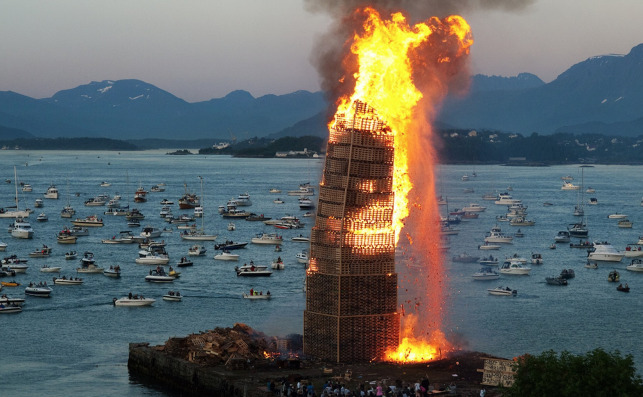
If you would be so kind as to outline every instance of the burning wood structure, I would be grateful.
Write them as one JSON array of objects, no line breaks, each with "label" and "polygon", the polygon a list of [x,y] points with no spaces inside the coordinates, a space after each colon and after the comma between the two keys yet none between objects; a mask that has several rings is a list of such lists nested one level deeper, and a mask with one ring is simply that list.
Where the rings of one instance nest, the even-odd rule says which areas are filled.
[{"label": "burning wood structure", "polygon": [[395,195],[393,188],[394,158],[394,133],[377,115],[375,109],[362,102],[356,101],[348,112],[336,114],[330,133],[324,169],[320,188],[316,222],[311,234],[310,264],[307,274],[306,309],[304,313],[304,353],[328,360],[339,362],[369,361],[382,358],[387,350],[396,348],[399,342],[400,317],[397,312],[397,275],[395,271],[395,231],[392,225]]}]

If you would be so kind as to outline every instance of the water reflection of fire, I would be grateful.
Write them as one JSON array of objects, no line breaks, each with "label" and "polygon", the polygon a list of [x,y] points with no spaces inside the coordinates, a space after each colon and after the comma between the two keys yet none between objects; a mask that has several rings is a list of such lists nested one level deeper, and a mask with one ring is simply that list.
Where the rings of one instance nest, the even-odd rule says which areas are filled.
[{"label": "water reflection of fire", "polygon": [[[354,218],[374,221],[351,225],[352,245],[356,250],[361,246],[375,246],[390,243],[389,238],[394,238],[394,244],[403,243],[418,262],[400,270],[401,289],[415,293],[417,297],[404,301],[400,308],[402,319],[401,341],[399,346],[388,351],[385,359],[402,362],[431,360],[452,349],[441,330],[444,288],[441,255],[437,242],[440,236],[438,206],[435,200],[434,167],[436,155],[431,145],[431,128],[425,115],[428,109],[429,119],[448,90],[450,80],[460,73],[472,42],[469,26],[460,16],[452,16],[442,19],[435,18],[410,26],[402,13],[394,13],[389,20],[383,20],[375,9],[367,7],[356,11],[355,16],[364,20],[361,30],[355,34],[350,48],[351,52],[343,64],[347,67],[343,81],[354,83],[352,93],[339,99],[335,118],[330,127],[331,131],[344,128],[333,124],[344,120],[356,103],[364,102],[376,110],[378,116],[390,129],[394,138],[393,144],[395,153],[393,183],[395,194],[392,225],[382,226],[374,216],[391,203],[375,203],[361,210]],[[377,190],[369,180],[358,187],[366,193]],[[408,238],[399,242],[403,228]],[[331,133],[330,142],[335,138]]]}]

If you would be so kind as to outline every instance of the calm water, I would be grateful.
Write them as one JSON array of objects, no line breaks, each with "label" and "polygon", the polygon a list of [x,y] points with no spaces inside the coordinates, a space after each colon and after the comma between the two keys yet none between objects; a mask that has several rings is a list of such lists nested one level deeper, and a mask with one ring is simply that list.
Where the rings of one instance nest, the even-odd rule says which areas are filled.
[{"label": "calm water", "polygon": [[[150,267],[134,264],[138,249],[135,245],[104,245],[99,242],[127,228],[124,217],[103,216],[105,227],[91,230],[91,236],[79,238],[77,246],[56,245],[55,233],[69,222],[58,217],[69,195],[78,217],[102,212],[107,208],[82,206],[86,199],[101,193],[122,194],[124,204],[139,184],[149,189],[153,184],[166,183],[166,192],[150,194],[149,202],[135,205],[147,216],[142,225],[168,226],[158,215],[163,197],[178,201],[186,183],[191,191],[200,191],[198,175],[204,178],[206,230],[220,235],[217,240],[249,241],[256,233],[276,230],[259,222],[235,221],[236,231],[227,232],[228,220],[219,217],[215,208],[246,190],[254,203],[249,210],[269,216],[302,215],[295,198],[284,194],[304,182],[318,182],[323,160],[238,159],[216,156],[167,156],[160,152],[113,153],[108,151],[87,153],[4,151],[0,157],[0,181],[13,177],[13,166],[18,165],[18,179],[34,186],[33,193],[20,193],[21,207],[32,206],[52,182],[59,186],[60,200],[44,200],[49,223],[36,223],[34,214],[30,220],[36,231],[34,240],[18,240],[6,235],[1,240],[9,244],[6,255],[15,253],[22,257],[45,243],[55,249],[50,259],[30,259],[27,274],[15,277],[22,283],[51,280],[52,275],[37,271],[43,263],[63,266],[62,275],[75,275],[76,261],[64,261],[65,250],[93,251],[100,266],[120,265],[124,272],[121,280],[86,274],[84,286],[55,286],[51,299],[27,298],[23,313],[0,317],[5,344],[0,362],[3,395],[28,396],[43,392],[53,396],[76,394],[93,395],[164,396],[163,392],[144,387],[130,380],[126,367],[128,342],[147,341],[157,345],[172,337],[243,322],[274,336],[302,332],[304,267],[294,258],[306,245],[287,241],[279,254],[270,246],[251,245],[240,251],[242,262],[267,263],[280,254],[287,268],[261,281],[235,277],[234,262],[213,261],[213,244],[207,243],[207,257],[195,258],[195,267],[181,269],[183,276],[172,285],[148,284],[143,280]],[[514,196],[529,206],[528,218],[536,220],[536,227],[520,227],[526,236],[499,251],[490,251],[495,256],[543,254],[545,265],[535,266],[530,276],[503,276],[499,281],[481,282],[470,279],[478,266],[447,261],[448,297],[448,332],[472,349],[509,357],[527,352],[536,353],[549,348],[582,352],[598,346],[634,354],[640,369],[643,359],[637,336],[642,324],[643,275],[625,271],[626,262],[593,270],[583,268],[585,252],[562,245],[556,250],[548,250],[555,234],[577,219],[571,215],[578,193],[560,190],[562,175],[573,175],[580,184],[578,167],[523,168],[494,166],[476,167],[477,177],[463,183],[459,178],[474,171],[468,166],[443,166],[439,190],[448,197],[451,210],[474,201],[489,207],[478,219],[460,224],[460,235],[450,237],[450,256],[464,252],[482,256],[477,247],[504,208],[482,200],[481,194],[512,186]],[[643,219],[638,178],[641,167],[599,166],[585,170],[585,185],[595,187],[599,205],[586,207],[591,239],[608,240],[620,249],[637,240]],[[114,308],[110,301],[131,291],[158,299],[151,308]],[[172,261],[186,255],[191,242],[182,241],[177,233],[163,235]],[[545,285],[544,277],[558,274],[564,267],[577,270],[568,288]],[[618,293],[606,280],[608,271],[615,267],[620,270],[622,280],[632,287],[630,294]],[[272,291],[272,301],[245,301],[240,294],[252,288]],[[519,290],[516,298],[489,296],[485,290],[503,284]],[[628,214],[634,229],[620,229],[606,215],[617,211]],[[13,199],[14,184],[0,184],[0,205],[9,206]],[[182,291],[183,303],[166,302],[159,299],[169,288]],[[288,241],[292,236],[309,235],[312,221],[309,217],[305,229],[279,231]],[[23,288],[4,288],[3,293],[22,297]],[[273,186],[285,191],[279,195],[267,193]],[[502,223],[503,231],[514,232],[518,228]],[[99,187],[101,180],[112,182],[112,187]],[[286,202],[281,205],[272,203],[278,195]],[[6,228],[10,220],[0,218],[0,227]],[[556,204],[550,208],[541,206],[546,201]],[[473,188],[475,193],[464,193],[464,188]]]}]

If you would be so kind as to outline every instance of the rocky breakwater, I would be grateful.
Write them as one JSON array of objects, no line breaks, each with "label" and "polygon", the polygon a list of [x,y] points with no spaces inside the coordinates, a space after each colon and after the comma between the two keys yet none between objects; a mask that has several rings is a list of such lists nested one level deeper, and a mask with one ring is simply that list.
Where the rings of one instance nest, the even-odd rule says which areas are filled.
[{"label": "rocky breakwater", "polygon": [[278,339],[265,336],[246,325],[237,323],[231,328],[218,328],[180,338],[171,338],[163,345],[151,346],[147,343],[130,343],[129,348],[128,370],[132,376],[144,382],[194,395],[241,396],[266,395],[258,390],[249,390],[256,388],[257,380],[253,375],[254,367],[265,365],[268,361],[268,351],[274,351],[278,343]]}]

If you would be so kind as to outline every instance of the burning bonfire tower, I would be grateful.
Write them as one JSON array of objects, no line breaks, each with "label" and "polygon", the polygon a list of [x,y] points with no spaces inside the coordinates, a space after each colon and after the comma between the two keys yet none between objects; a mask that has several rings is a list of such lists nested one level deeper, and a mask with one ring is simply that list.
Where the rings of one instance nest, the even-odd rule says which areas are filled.
[{"label": "burning bonfire tower", "polygon": [[307,273],[306,309],[304,315],[304,352],[319,358],[339,362],[367,361],[383,358],[386,351],[397,346],[399,342],[400,318],[397,312],[397,275],[395,271],[395,235],[392,223],[394,204],[393,178],[394,166],[394,137],[391,129],[378,118],[375,109],[362,102],[354,102],[349,112],[336,114],[330,133],[319,196],[316,223],[312,231],[309,269]]}]

